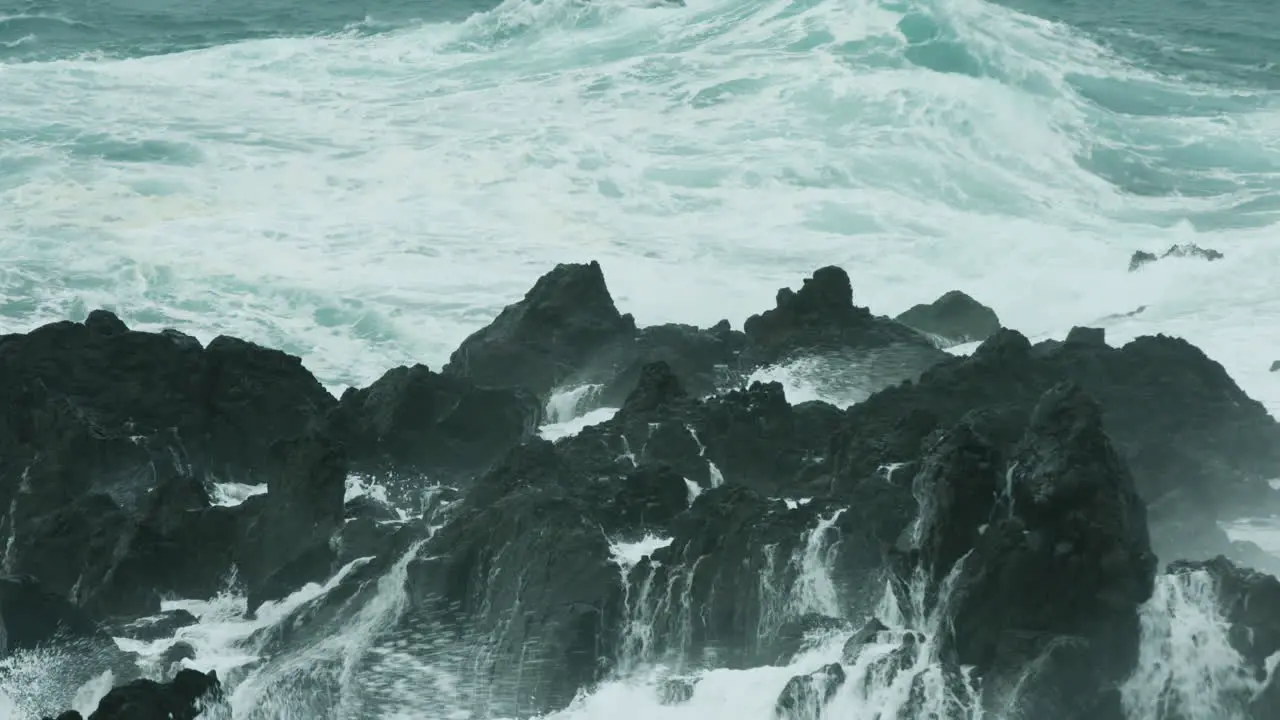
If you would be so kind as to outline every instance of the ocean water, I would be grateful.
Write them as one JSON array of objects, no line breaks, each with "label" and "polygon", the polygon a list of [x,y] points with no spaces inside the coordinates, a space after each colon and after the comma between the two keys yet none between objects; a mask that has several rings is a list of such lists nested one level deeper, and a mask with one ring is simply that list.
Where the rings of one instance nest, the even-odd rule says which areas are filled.
[{"label": "ocean water", "polygon": [[[889,315],[957,288],[992,306],[1006,324],[1035,338],[1060,337],[1076,323],[1107,327],[1112,343],[1155,331],[1183,336],[1202,347],[1276,415],[1280,399],[1280,285],[1280,26],[1271,0],[687,0],[683,7],[649,0],[418,0],[0,0],[0,334],[109,307],[139,328],[175,327],[206,340],[225,332],[297,353],[333,389],[368,383],[389,367],[414,361],[440,367],[452,349],[557,262],[599,259],[619,306],[642,323],[740,321],[819,266],[837,263],[850,271],[857,302]],[[611,683],[562,715],[568,719],[765,718],[786,679],[839,653],[835,639],[789,667],[710,672],[687,705],[661,706],[646,683]],[[1163,587],[1149,619],[1151,637],[1220,632],[1195,583]],[[233,664],[253,624],[235,619],[235,598],[194,607],[205,620],[192,638],[205,655]],[[1151,659],[1142,683],[1215,677],[1222,657],[1184,651],[1176,660]],[[1129,255],[1186,241],[1226,253],[1222,261],[1167,260],[1129,274]],[[902,700],[883,687],[881,697],[841,697],[842,718],[870,717]],[[787,385],[795,399],[824,396],[794,376]],[[823,585],[819,562],[806,570],[810,589]],[[1188,621],[1176,627],[1161,621],[1175,606]]]}]

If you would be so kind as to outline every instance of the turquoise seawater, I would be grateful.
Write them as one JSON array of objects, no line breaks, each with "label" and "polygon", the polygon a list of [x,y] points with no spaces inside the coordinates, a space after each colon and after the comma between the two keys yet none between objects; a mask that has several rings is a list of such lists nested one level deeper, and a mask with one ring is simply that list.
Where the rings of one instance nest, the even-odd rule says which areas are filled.
[{"label": "turquoise seawater", "polygon": [[[1204,346],[1265,401],[1280,408],[1280,385],[1265,369],[1280,353],[1280,240],[1280,21],[1268,0],[688,0],[683,6],[648,0],[367,0],[0,0],[0,332],[111,306],[140,327],[177,326],[204,339],[228,331],[300,353],[329,385],[366,382],[393,363],[441,363],[451,348],[556,262],[599,258],[619,302],[644,322],[742,320],[817,266],[838,262],[851,270],[860,302],[889,314],[953,288],[965,289],[996,308],[1006,323],[1035,336],[1058,334],[1077,323],[1104,324],[1116,339],[1152,331],[1182,334]],[[1133,276],[1124,271],[1133,250],[1161,250],[1176,242],[1196,242],[1228,254],[1222,263],[1172,263]]]}]

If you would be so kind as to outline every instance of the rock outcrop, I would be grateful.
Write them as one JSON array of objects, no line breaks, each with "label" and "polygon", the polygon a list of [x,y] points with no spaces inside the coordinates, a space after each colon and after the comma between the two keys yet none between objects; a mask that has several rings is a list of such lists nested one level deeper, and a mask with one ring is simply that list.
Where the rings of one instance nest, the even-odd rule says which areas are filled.
[{"label": "rock outcrop", "polygon": [[1130,260],[1129,271],[1133,272],[1153,262],[1170,257],[1181,258],[1197,258],[1212,261],[1221,259],[1225,256],[1221,252],[1211,249],[1202,248],[1197,245],[1188,243],[1189,244],[1174,245],[1160,255],[1144,251],[1135,251]]},{"label": "rock outcrop", "polygon": [[[196,720],[204,710],[222,702],[222,688],[215,672],[203,673],[192,670],[182,670],[168,684],[142,679],[113,689],[100,701],[96,710],[90,714],[88,720]],[[69,711],[58,716],[58,720],[84,720],[78,712]]]},{"label": "rock outcrop", "polygon": [[750,317],[744,325],[748,345],[743,353],[745,365],[754,367],[780,363],[800,356],[898,350],[902,361],[901,374],[895,381],[907,378],[942,358],[942,354],[923,337],[906,326],[887,318],[875,316],[868,309],[854,305],[850,278],[842,268],[831,266],[818,269],[796,292],[786,287],[778,291],[775,308]]},{"label": "rock outcrop", "polygon": [[[1137,658],[1138,606],[1151,596],[1156,554],[1197,558],[1262,551],[1229,542],[1216,522],[1280,507],[1265,480],[1280,476],[1280,427],[1218,364],[1184,341],[1157,335],[1113,349],[1099,329],[1076,328],[1062,341],[1036,345],[951,293],[936,305],[938,325],[891,321],[854,305],[850,279],[840,268],[823,268],[743,328],[639,327],[612,302],[599,265],[560,265],[459,348],[442,372],[404,366],[335,400],[292,357],[225,337],[205,347],[179,333],[133,333],[109,312],[0,339],[0,531],[7,544],[6,569],[39,577],[0,585],[5,645],[42,643],[59,622],[97,643],[102,619],[120,636],[156,642],[195,618],[159,615],[161,596],[209,598],[234,576],[253,610],[339,571],[330,588],[245,642],[264,657],[241,673],[257,673],[263,698],[311,709],[342,688],[377,686],[380,661],[357,662],[290,686],[289,659],[339,628],[378,627],[366,655],[446,658],[462,673],[441,711],[526,717],[562,709],[586,687],[657,661],[680,673],[788,662],[817,638],[858,628],[836,664],[794,679],[778,699],[779,716],[807,716],[847,689],[910,673],[907,713],[946,712],[977,697],[995,713],[1012,704],[1027,716],[1098,720],[1118,713],[1118,686]],[[1266,608],[1274,587],[1221,559],[1199,566],[1216,575],[1239,650],[1253,670],[1280,639]],[[823,402],[789,403],[781,383],[742,382],[756,368],[816,358],[866,384],[871,396],[843,410]],[[119,687],[98,712],[184,715],[216,679],[181,672],[172,683]],[[587,384],[589,404],[619,408],[611,418],[551,443],[535,434],[553,394]],[[990,334],[970,357],[951,357],[921,332],[957,339]],[[219,484],[234,481],[267,489],[237,504],[214,503]],[[376,480],[388,495],[346,497],[352,473]],[[190,660],[195,647],[177,642],[167,661]],[[372,693],[358,701],[372,715],[383,701]]]},{"label": "rock outcrop", "polygon": [[960,291],[949,291],[932,303],[916,305],[894,318],[899,322],[927,334],[938,344],[943,347],[971,342],[983,341],[1001,329],[999,318],[993,310]]},{"label": "rock outcrop", "polygon": [[[1014,702],[1021,712],[1039,717],[1088,718],[1116,697],[1115,691],[1136,666],[1140,638],[1139,607],[1151,596],[1157,560],[1150,547],[1145,511],[1126,466],[1107,440],[1099,407],[1079,387],[1065,383],[1047,391],[1033,413],[1026,435],[1012,451],[1003,488],[996,484],[1001,477],[979,452],[973,470],[990,481],[952,498],[949,515],[969,527],[972,546],[938,593],[951,630],[946,647],[960,664],[977,668],[984,676],[988,701]],[[929,539],[955,557],[964,546],[963,533]],[[935,524],[926,538],[946,527]],[[934,485],[933,493],[952,494]]]},{"label": "rock outcrop", "polygon": [[611,351],[615,344],[628,341],[636,332],[635,320],[619,313],[608,291],[600,265],[594,261],[588,264],[560,264],[538,280],[521,301],[506,307],[491,324],[468,337],[452,355],[443,372],[447,375],[467,377],[480,386],[524,388],[544,400],[556,389],[587,369],[600,356]]},{"label": "rock outcrop", "polygon": [[889,388],[850,408],[832,443],[827,470],[837,488],[855,488],[882,467],[915,461],[931,432],[950,427],[975,410],[984,410],[984,431],[997,446],[1016,441],[1041,395],[1060,382],[1075,382],[1097,400],[1112,443],[1133,474],[1139,493],[1151,507],[1151,528],[1157,553],[1167,557],[1210,557],[1215,554],[1236,552],[1215,521],[1253,513],[1269,513],[1276,505],[1276,494],[1265,481],[1280,474],[1280,428],[1261,404],[1248,397],[1217,364],[1187,342],[1162,336],[1140,338],[1119,349],[1108,347],[1097,332],[1073,331],[1067,342],[1047,348],[1034,347],[1018,332],[1004,329],[984,342],[970,357],[948,359],[925,372],[917,382]]}]

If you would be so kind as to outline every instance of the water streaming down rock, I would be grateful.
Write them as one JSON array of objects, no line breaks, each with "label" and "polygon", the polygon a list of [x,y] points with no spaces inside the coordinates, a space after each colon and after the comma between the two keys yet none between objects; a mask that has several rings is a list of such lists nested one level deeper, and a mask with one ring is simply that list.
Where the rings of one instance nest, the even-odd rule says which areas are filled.
[{"label": "water streaming down rock", "polygon": [[1244,720],[1249,717],[1248,703],[1263,684],[1247,670],[1244,660],[1229,640],[1230,624],[1223,615],[1214,578],[1205,570],[1163,575],[1159,578],[1154,595],[1142,612],[1143,642],[1137,670],[1124,688],[1124,698],[1129,720],[1189,720],[1193,718],[1213,718],[1217,720]]},{"label": "water streaming down rock", "polygon": [[[1280,432],[1213,362],[1185,343],[1155,337],[1114,349],[1090,332],[1036,348],[1015,331],[999,330],[969,357],[940,357],[926,338],[851,306],[847,275],[827,267],[753,323],[743,342],[760,346],[737,357],[741,377],[778,358],[886,343],[932,367],[843,410],[823,402],[790,403],[780,384],[754,382],[702,398],[681,377],[706,364],[645,362],[616,411],[548,441],[529,426],[531,416],[573,424],[586,407],[547,383],[633,371],[617,354],[633,329],[597,291],[598,266],[568,266],[468,348],[494,388],[473,383],[462,360],[440,375],[420,366],[390,371],[372,387],[321,405],[287,463],[266,468],[267,491],[225,508],[199,489],[209,478],[177,467],[140,538],[181,554],[185,518],[246,518],[211,527],[230,545],[277,517],[334,531],[268,577],[280,595],[237,600],[226,613],[187,604],[199,621],[168,638],[119,642],[150,657],[174,651],[178,665],[219,670],[236,718],[263,720],[296,712],[327,720],[398,717],[586,717],[623,695],[654,719],[733,709],[743,718],[1002,719],[1023,711],[1067,720],[1113,717],[1152,632],[1139,619],[1155,575],[1142,490],[1204,492],[1203,467],[1220,470],[1231,492],[1213,511],[1275,501],[1255,478],[1280,476],[1270,443]],[[502,358],[545,352],[544,338],[563,322],[584,332],[533,375],[501,376]],[[15,427],[38,428],[43,417],[76,429],[84,416],[44,412],[30,396],[18,396]],[[90,348],[149,344],[97,316]],[[1205,509],[1176,502],[1151,520],[1168,533],[1172,522],[1205,524]],[[187,567],[186,587],[222,586],[222,565]],[[555,288],[590,288],[597,305],[580,318]],[[1208,570],[1261,598],[1270,587],[1214,564]],[[60,436],[2,435],[29,456]],[[0,342],[0,358],[25,373],[22,339]],[[1191,465],[1164,478],[1171,441]],[[501,422],[470,436],[490,403]],[[235,625],[234,638],[212,643],[209,632],[219,624]],[[136,574],[143,587],[171,588],[173,579]],[[1263,627],[1253,614],[1233,610],[1234,625]],[[74,477],[95,497],[92,466]],[[1259,664],[1269,646],[1253,644],[1246,659]],[[143,671],[164,676],[171,664],[142,663]],[[284,362],[299,387],[310,388],[294,363]],[[1130,422],[1159,416],[1157,431]],[[112,415],[90,419],[116,433]]]}]

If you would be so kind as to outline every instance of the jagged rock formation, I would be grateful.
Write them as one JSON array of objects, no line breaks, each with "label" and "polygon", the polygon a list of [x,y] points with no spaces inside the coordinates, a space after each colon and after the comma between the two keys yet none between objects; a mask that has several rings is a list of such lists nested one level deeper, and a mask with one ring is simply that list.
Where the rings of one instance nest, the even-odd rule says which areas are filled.
[{"label": "jagged rock formation", "polygon": [[[196,720],[204,710],[222,701],[222,688],[215,672],[202,673],[191,670],[182,670],[168,684],[142,679],[113,689],[100,701],[96,710],[90,714],[88,720]],[[58,716],[57,720],[83,720],[79,712],[69,711]]]},{"label": "jagged rock formation", "polygon": [[[345,568],[333,587],[253,638],[264,695],[312,708],[329,690],[323,673],[296,687],[280,658],[362,618],[377,597],[380,632],[406,653],[447,653],[466,674],[457,708],[505,716],[538,714],[564,707],[581,689],[652,660],[680,671],[786,662],[816,635],[859,628],[836,665],[792,682],[777,703],[782,717],[812,711],[849,687],[851,668],[865,660],[889,676],[934,667],[933,681],[997,710],[1010,702],[1037,717],[1109,717],[1136,652],[1137,607],[1150,595],[1156,557],[1258,557],[1259,549],[1229,542],[1216,523],[1278,507],[1266,480],[1280,476],[1280,426],[1210,358],[1184,341],[1156,335],[1111,348],[1101,330],[1077,327],[1063,342],[1036,345],[951,293],[936,305],[938,325],[913,328],[856,306],[845,271],[825,267],[735,332],[726,321],[707,330],[674,324],[642,329],[615,307],[598,264],[557,266],[490,325],[469,337],[439,374],[421,365],[393,369],[372,385],[333,397],[291,356],[223,337],[206,347],[178,333],[134,333],[107,312],[0,340],[0,515],[7,571],[35,574],[49,605],[8,605],[0,582],[0,620],[50,641],[47,617],[76,618],[82,633],[161,639],[195,618],[158,615],[160,595],[211,598],[234,573],[253,610]],[[822,402],[790,404],[781,384],[741,382],[754,368],[817,357],[866,383],[870,397],[843,410]],[[535,435],[553,392],[593,384],[590,403],[619,408],[612,418],[552,443]],[[956,339],[989,335],[971,357],[951,357],[919,331]],[[1232,621],[1252,630],[1246,655],[1253,663],[1275,630],[1247,613]],[[910,629],[869,621],[887,585]],[[216,502],[221,484],[235,481],[263,490],[240,503]],[[374,478],[390,497],[346,496],[352,474]],[[159,708],[158,685],[116,694]],[[168,660],[190,662],[191,649],[178,643]],[[964,323],[940,311],[966,309]]]},{"label": "jagged rock formation", "polygon": [[1130,260],[1129,271],[1133,272],[1155,261],[1171,257],[1198,258],[1210,261],[1222,259],[1224,256],[1221,252],[1211,249],[1202,248],[1194,244],[1189,243],[1178,245],[1173,245],[1161,255],[1143,251],[1135,251]]}]

